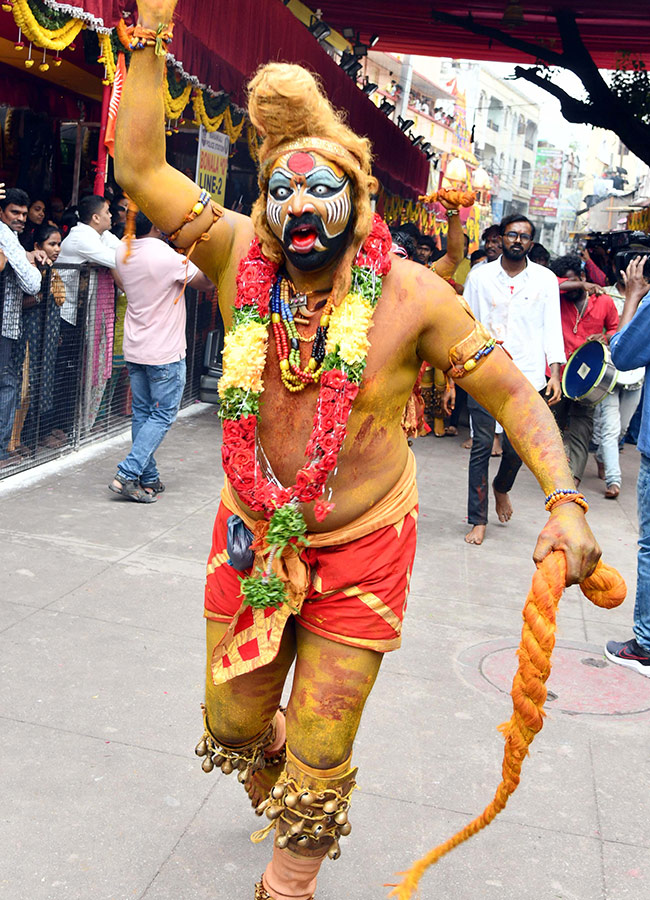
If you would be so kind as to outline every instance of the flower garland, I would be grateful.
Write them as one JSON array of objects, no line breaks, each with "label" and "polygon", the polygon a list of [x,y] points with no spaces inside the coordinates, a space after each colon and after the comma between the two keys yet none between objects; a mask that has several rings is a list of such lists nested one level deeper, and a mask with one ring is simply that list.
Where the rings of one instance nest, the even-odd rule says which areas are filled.
[{"label": "flower garland", "polygon": [[230,139],[231,144],[236,143],[240,136],[245,122],[245,114],[242,113],[237,124],[233,120],[229,94],[221,93],[211,98],[209,93],[207,103],[205,98],[206,92],[201,89],[195,89],[193,96],[193,104],[195,123],[203,125],[209,133],[216,131],[223,126],[223,130]]},{"label": "flower garland", "polygon": [[348,419],[362,379],[370,344],[368,338],[374,310],[381,294],[382,278],[390,269],[391,234],[382,220],[375,215],[372,231],[357,255],[352,270],[351,290],[332,311],[327,332],[326,351],[311,436],[306,448],[307,463],[298,471],[294,486],[284,487],[262,474],[257,455],[257,425],[268,346],[270,295],[278,279],[277,266],[264,256],[256,238],[240,265],[237,278],[237,297],[233,312],[233,326],[225,338],[223,353],[223,376],[219,384],[220,414],[223,424],[222,458],[226,475],[244,503],[270,520],[264,550],[268,552],[267,566],[242,581],[242,591],[248,604],[255,607],[278,606],[286,599],[283,583],[271,570],[273,560],[288,544],[305,545],[306,524],[298,505],[315,501],[314,514],[322,522],[335,505],[322,497],[327,480],[338,465],[338,456],[346,436]]},{"label": "flower garland", "polygon": [[163,93],[163,99],[165,115],[165,120],[179,120],[190,100],[192,89],[191,83],[177,79],[176,72],[171,69],[171,67],[167,67],[166,77],[164,78]]},{"label": "flower garland", "polygon": [[[56,13],[48,9],[42,4],[38,5],[36,0],[13,0],[11,8],[15,22],[28,40],[43,48],[59,51],[64,49],[72,43],[85,25],[81,19],[68,17],[64,14]],[[40,25],[39,18],[48,23]]]}]

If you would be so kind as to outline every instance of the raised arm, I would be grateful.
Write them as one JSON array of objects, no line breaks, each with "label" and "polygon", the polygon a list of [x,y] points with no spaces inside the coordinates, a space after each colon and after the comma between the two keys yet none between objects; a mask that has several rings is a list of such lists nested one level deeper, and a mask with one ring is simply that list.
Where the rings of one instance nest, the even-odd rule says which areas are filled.
[{"label": "raised arm", "polygon": [[[196,184],[166,162],[163,95],[163,80],[165,73],[165,56],[156,56],[152,46],[133,53],[118,114],[115,148],[115,172],[118,183],[155,225],[168,234],[176,231],[199,198],[201,189]],[[248,218],[226,210],[223,215],[210,229],[210,240],[199,243],[191,258],[216,285],[231,280],[239,258],[244,253],[253,235],[252,224]],[[139,0],[139,23],[142,27],[156,29],[160,23],[171,23],[177,0]],[[179,247],[187,248],[211,226],[212,214],[209,205],[200,215],[184,227],[176,242]]]},{"label": "raised arm", "polygon": [[435,272],[445,279],[453,276],[464,255],[464,234],[461,223],[458,207],[441,199],[439,200],[447,210],[448,221],[447,246],[445,255],[435,262]]},{"label": "raised arm", "polygon": [[[574,484],[560,435],[550,410],[529,382],[500,347],[496,348],[462,379],[462,387],[501,423],[518,454],[535,476],[545,495],[556,489],[572,489]],[[537,562],[554,549],[564,550],[567,558],[567,583],[580,582],[592,571],[600,555],[600,550],[586,522],[582,509],[573,502],[554,507],[546,526],[540,534],[533,557]],[[429,306],[430,324],[422,331],[418,344],[418,355],[438,368],[449,370],[449,350],[470,334],[475,324],[448,286],[439,286]]]}]

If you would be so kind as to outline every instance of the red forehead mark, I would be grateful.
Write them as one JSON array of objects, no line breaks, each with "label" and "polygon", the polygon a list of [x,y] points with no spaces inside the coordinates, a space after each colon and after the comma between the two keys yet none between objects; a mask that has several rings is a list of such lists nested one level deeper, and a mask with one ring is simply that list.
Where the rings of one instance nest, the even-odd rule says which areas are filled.
[{"label": "red forehead mark", "polygon": [[313,158],[309,153],[303,152],[294,152],[289,158],[287,165],[289,170],[295,173],[304,174],[311,171],[316,166]]}]

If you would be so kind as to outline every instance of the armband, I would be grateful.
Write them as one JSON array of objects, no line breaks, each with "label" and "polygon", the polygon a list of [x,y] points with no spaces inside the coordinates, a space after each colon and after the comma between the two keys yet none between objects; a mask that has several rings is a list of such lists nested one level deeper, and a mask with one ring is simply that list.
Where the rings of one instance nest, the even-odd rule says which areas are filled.
[{"label": "armband", "polygon": [[480,361],[493,351],[497,342],[480,322],[475,321],[474,329],[461,341],[450,349],[449,355],[450,367],[445,374],[455,379],[461,378],[476,368]]}]

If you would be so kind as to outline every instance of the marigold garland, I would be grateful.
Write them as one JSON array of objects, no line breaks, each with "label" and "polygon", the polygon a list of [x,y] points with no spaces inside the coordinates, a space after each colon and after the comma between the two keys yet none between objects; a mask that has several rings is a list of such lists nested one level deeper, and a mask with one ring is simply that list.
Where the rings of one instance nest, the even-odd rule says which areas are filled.
[{"label": "marigold garland", "polygon": [[220,94],[213,98],[208,94],[208,100],[206,104],[206,91],[195,89],[192,99],[195,121],[205,127],[207,131],[212,132],[216,131],[223,127],[224,133],[229,137],[231,144],[236,143],[240,136],[245,123],[246,115],[242,114],[240,120],[235,124],[232,117],[232,113],[228,94]]},{"label": "marigold garland", "polygon": [[[14,0],[12,11],[15,22],[29,41],[43,48],[59,51],[65,49],[73,42],[85,25],[82,20],[71,17],[66,17],[62,25],[50,28],[41,24],[32,8],[37,9],[35,0]],[[56,22],[61,21],[58,17],[50,21]],[[38,16],[42,16],[43,10],[39,9]]]},{"label": "marigold garland", "polygon": [[192,92],[192,85],[188,82],[176,82],[175,75],[169,67],[163,84],[163,100],[166,120],[176,120],[181,117],[190,100]]},{"label": "marigold garland", "polygon": [[223,357],[224,373],[219,385],[223,431],[222,457],[226,475],[240,497],[251,509],[262,512],[270,522],[262,550],[267,565],[242,581],[242,592],[246,602],[257,607],[276,606],[287,599],[271,570],[274,557],[289,543],[299,548],[305,544],[306,523],[299,505],[313,501],[316,518],[321,522],[335,506],[322,497],[328,479],[337,466],[339,454],[347,433],[347,424],[353,402],[358,393],[366,363],[373,312],[381,294],[382,277],[390,270],[390,233],[382,220],[376,215],[371,233],[358,253],[352,268],[352,289],[337,307],[332,310],[312,431],[305,453],[308,460],[298,472],[294,486],[285,487],[262,473],[257,452],[257,419],[267,353],[270,297],[278,278],[278,266],[264,257],[257,238],[240,264],[237,279],[237,297],[233,312],[233,325],[225,340]]}]

